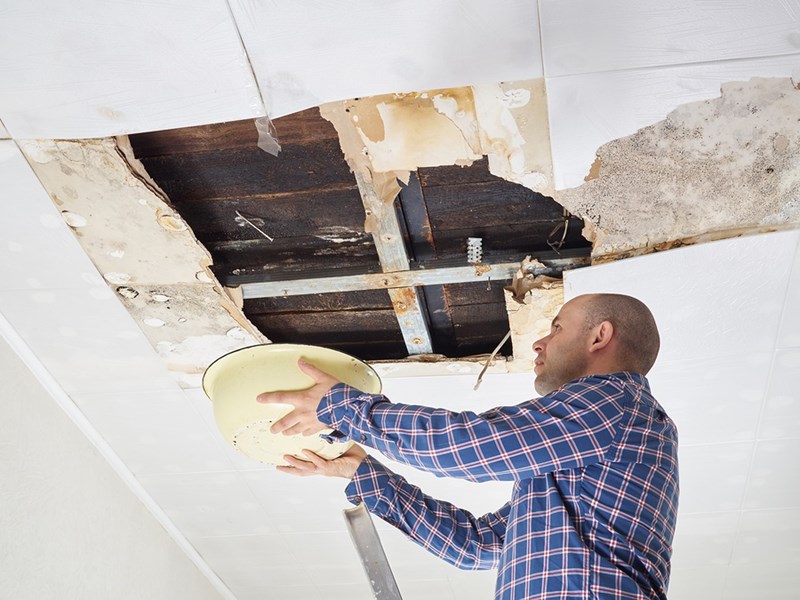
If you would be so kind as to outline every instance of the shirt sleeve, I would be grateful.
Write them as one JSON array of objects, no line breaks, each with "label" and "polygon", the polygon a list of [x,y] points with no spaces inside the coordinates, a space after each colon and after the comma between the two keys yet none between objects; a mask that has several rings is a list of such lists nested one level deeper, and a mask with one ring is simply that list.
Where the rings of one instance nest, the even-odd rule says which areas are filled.
[{"label": "shirt sleeve", "polygon": [[461,569],[482,570],[497,568],[503,545],[510,502],[498,511],[477,518],[470,513],[447,502],[433,499],[368,455],[362,462],[345,491],[350,502],[356,505],[363,501],[369,511],[401,531],[408,537],[434,555]]},{"label": "shirt sleeve", "polygon": [[624,386],[606,376],[592,376],[577,380],[544,397],[513,406],[498,407],[483,413],[456,412],[428,407],[392,403],[384,396],[364,393],[341,383],[332,387],[321,401],[317,410],[318,418],[349,438],[371,447],[396,460],[441,476],[455,477],[475,481],[525,479],[549,472],[582,467],[602,460],[614,438],[617,424],[623,416],[625,397]]}]

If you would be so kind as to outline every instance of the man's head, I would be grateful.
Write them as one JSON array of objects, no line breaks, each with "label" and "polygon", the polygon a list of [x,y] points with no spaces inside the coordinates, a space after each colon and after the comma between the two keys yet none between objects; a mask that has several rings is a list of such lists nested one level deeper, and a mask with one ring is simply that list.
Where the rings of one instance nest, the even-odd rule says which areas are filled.
[{"label": "man's head", "polygon": [[552,323],[550,334],[532,344],[537,356],[534,370],[536,374],[535,387],[538,393],[545,394],[578,377],[622,371],[632,371],[647,375],[655,361],[661,344],[656,324],[651,312],[642,302],[630,296],[615,294],[591,294],[577,297],[564,304]]}]

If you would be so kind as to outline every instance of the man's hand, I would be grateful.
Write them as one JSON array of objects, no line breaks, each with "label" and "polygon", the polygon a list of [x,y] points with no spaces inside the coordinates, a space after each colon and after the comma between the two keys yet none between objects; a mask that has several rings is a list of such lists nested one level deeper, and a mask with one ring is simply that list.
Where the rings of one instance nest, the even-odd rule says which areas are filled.
[{"label": "man's hand", "polygon": [[303,454],[307,457],[307,460],[299,459],[291,455],[285,455],[284,458],[291,466],[276,466],[277,470],[297,476],[306,476],[319,475],[333,477],[341,477],[347,479],[352,479],[358,467],[367,455],[364,449],[357,445],[353,445],[349,450],[337,458],[328,460],[309,450],[303,450]]},{"label": "man's hand", "polygon": [[294,405],[294,410],[274,423],[269,430],[273,433],[290,435],[299,434],[306,436],[314,435],[328,427],[317,419],[316,410],[321,399],[332,386],[339,383],[336,379],[312,365],[300,359],[297,364],[300,369],[315,381],[315,385],[307,390],[288,392],[268,392],[258,395],[256,399],[259,403],[273,404],[277,403]]}]

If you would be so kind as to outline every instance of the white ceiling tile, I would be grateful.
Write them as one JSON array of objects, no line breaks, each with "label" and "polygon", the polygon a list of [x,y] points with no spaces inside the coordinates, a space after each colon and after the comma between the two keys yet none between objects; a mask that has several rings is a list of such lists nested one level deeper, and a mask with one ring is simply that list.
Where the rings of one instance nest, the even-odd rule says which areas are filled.
[{"label": "white ceiling tile", "polygon": [[670,600],[722,600],[726,577],[728,572],[728,566],[718,566],[699,569],[690,569],[674,568],[670,578],[668,596]]},{"label": "white ceiling tile", "polygon": [[678,518],[674,543],[672,564],[674,571],[714,567],[726,567],[729,563],[734,547],[734,541],[740,516],[740,511],[697,514],[681,514]]},{"label": "white ceiling tile", "polygon": [[72,398],[96,429],[100,432],[135,475],[163,473],[222,471],[232,471],[232,465],[223,450],[189,400],[177,386],[173,391],[102,394],[73,394]]},{"label": "white ceiling tile", "polygon": [[339,478],[313,477],[297,477],[274,470],[270,471],[260,470],[258,471],[245,471],[241,473],[243,479],[264,509],[273,518],[277,531],[285,533],[294,532],[312,533],[319,532],[343,532],[346,526],[342,511],[353,506],[347,501],[344,490],[349,481]]},{"label": "white ceiling tile", "polygon": [[25,289],[32,290],[50,288],[88,288],[99,276],[96,269],[83,250],[13,140],[0,140],[0,179],[3,183],[3,216],[0,220],[0,290]]},{"label": "white ceiling tile", "polygon": [[800,54],[760,59],[736,60],[727,62],[585,74],[547,79],[548,109],[555,185],[558,190],[582,185],[595,159],[596,152],[600,146],[613,140],[633,134],[639,129],[663,120],[672,110],[683,104],[720,97],[720,87],[723,82],[749,79],[753,77],[792,77],[800,81]]},{"label": "white ceiling tile", "polygon": [[276,117],[334,100],[396,92],[409,92],[482,83],[530,79],[542,76],[539,36],[537,3],[526,0],[507,0],[501,4],[474,0],[408,0],[404,2],[372,2],[368,0],[341,0],[335,3],[304,1],[260,4],[245,0],[231,0],[231,6],[271,116]]},{"label": "white ceiling tile", "polygon": [[797,467],[797,458],[800,454],[800,438],[794,439],[768,440],[758,442],[756,448],[744,504],[744,509],[770,509],[800,507],[800,471]]},{"label": "white ceiling tile", "polygon": [[548,77],[603,71],[770,56],[797,53],[800,46],[800,0],[745,2],[738,0],[699,2],[692,0],[666,0],[655,4],[633,0],[542,0],[540,18],[545,69]]},{"label": "white ceiling tile", "polygon": [[800,568],[787,568],[785,564],[767,565],[761,564],[752,566],[738,566],[729,570],[723,593],[722,600],[797,600],[800,587]]},{"label": "white ceiling tile", "polygon": [[769,387],[765,401],[758,432],[758,437],[762,439],[783,438],[791,437],[796,438],[800,437],[800,387],[798,383],[798,373],[800,373],[800,348],[787,348],[775,352]]},{"label": "white ceiling tile", "polygon": [[[374,600],[375,596],[369,584],[366,582],[366,575],[363,583],[340,584],[330,583],[320,586],[322,591],[318,597],[324,596],[326,600]],[[307,600],[312,596],[306,596],[301,600]],[[298,600],[302,598],[298,596]]]},{"label": "white ceiling tile", "polygon": [[275,528],[252,493],[237,472],[218,472],[214,473],[191,473],[148,475],[141,475],[137,478],[180,530],[190,539],[213,536],[260,535],[275,533]]},{"label": "white ceiling tile", "polygon": [[[293,586],[311,586],[311,572],[317,567],[302,561],[287,548],[285,538],[279,534],[245,535],[204,538],[194,538],[190,541],[206,562],[211,565],[223,581],[236,595],[237,599],[261,592],[263,597],[272,597],[268,593],[276,587]],[[313,588],[305,592],[320,592]]]},{"label": "white ceiling tile", "polygon": [[99,0],[84,0],[68,3],[15,3],[14,9],[4,11],[0,55],[10,57],[0,68],[0,117],[15,138],[89,138],[250,118],[263,115],[263,105],[233,19],[225,0],[180,0],[166,3],[106,2]]},{"label": "white ceiling tile", "polygon": [[679,521],[684,514],[732,511],[741,509],[747,479],[747,475],[752,459],[754,442],[745,443],[728,443],[703,446],[683,446],[679,448],[680,489],[679,512]]},{"label": "white ceiling tile", "polygon": [[793,262],[793,266],[786,294],[786,298],[780,332],[778,338],[778,348],[785,348],[791,347],[800,348],[800,298],[800,241]]},{"label": "white ceiling tile", "polygon": [[[752,353],[742,360],[736,360],[729,356],[718,356],[687,360],[669,361],[659,361],[648,376],[653,394],[677,425],[680,443],[690,445],[751,440],[755,438],[773,356],[771,352]],[[742,378],[742,362],[747,362],[747,378]]]},{"label": "white ceiling tile", "polygon": [[[737,238],[695,245],[570,271],[565,276],[565,297],[570,298],[580,294],[598,292],[626,293],[639,298],[648,305],[656,318],[661,336],[661,350],[658,361],[665,363],[698,358],[729,356],[734,364],[743,365],[750,355],[774,350],[792,259],[800,233],[795,230]],[[763,265],[770,265],[768,273],[764,271]]]},{"label": "white ceiling tile", "polygon": [[360,583],[364,575],[359,557],[354,545],[347,531],[343,530],[338,532],[306,533],[294,533],[284,534],[286,541],[286,548],[296,556],[301,563],[315,566],[319,565],[325,567],[325,572],[318,572],[315,568],[311,570],[309,582],[319,585],[324,585],[337,570],[342,570],[342,583]]},{"label": "white ceiling tile", "polygon": [[785,510],[743,511],[741,522],[731,563],[735,568],[756,564],[783,565],[789,570],[797,570],[800,565],[800,509],[794,508]]},{"label": "white ceiling tile", "polygon": [[456,597],[447,579],[420,579],[416,580],[402,580],[398,581],[398,586],[403,597],[416,600],[463,600],[463,597]]},{"label": "white ceiling tile", "polygon": [[45,289],[38,291],[0,291],[0,311],[12,325],[67,393],[103,391],[140,391],[174,389],[175,383],[162,361],[117,298],[101,281],[99,286],[84,290]]}]

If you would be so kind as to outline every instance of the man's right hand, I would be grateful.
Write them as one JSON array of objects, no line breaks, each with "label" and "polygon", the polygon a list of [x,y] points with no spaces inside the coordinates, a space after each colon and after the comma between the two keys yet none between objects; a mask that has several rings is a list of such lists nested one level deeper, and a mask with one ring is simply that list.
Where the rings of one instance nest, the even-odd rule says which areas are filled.
[{"label": "man's right hand", "polygon": [[353,445],[347,452],[334,459],[326,459],[309,450],[303,450],[303,454],[308,458],[304,460],[291,455],[285,455],[284,458],[290,466],[276,466],[277,470],[297,476],[306,476],[319,475],[331,477],[341,477],[347,479],[352,479],[358,467],[367,455],[364,449],[357,445]]}]

